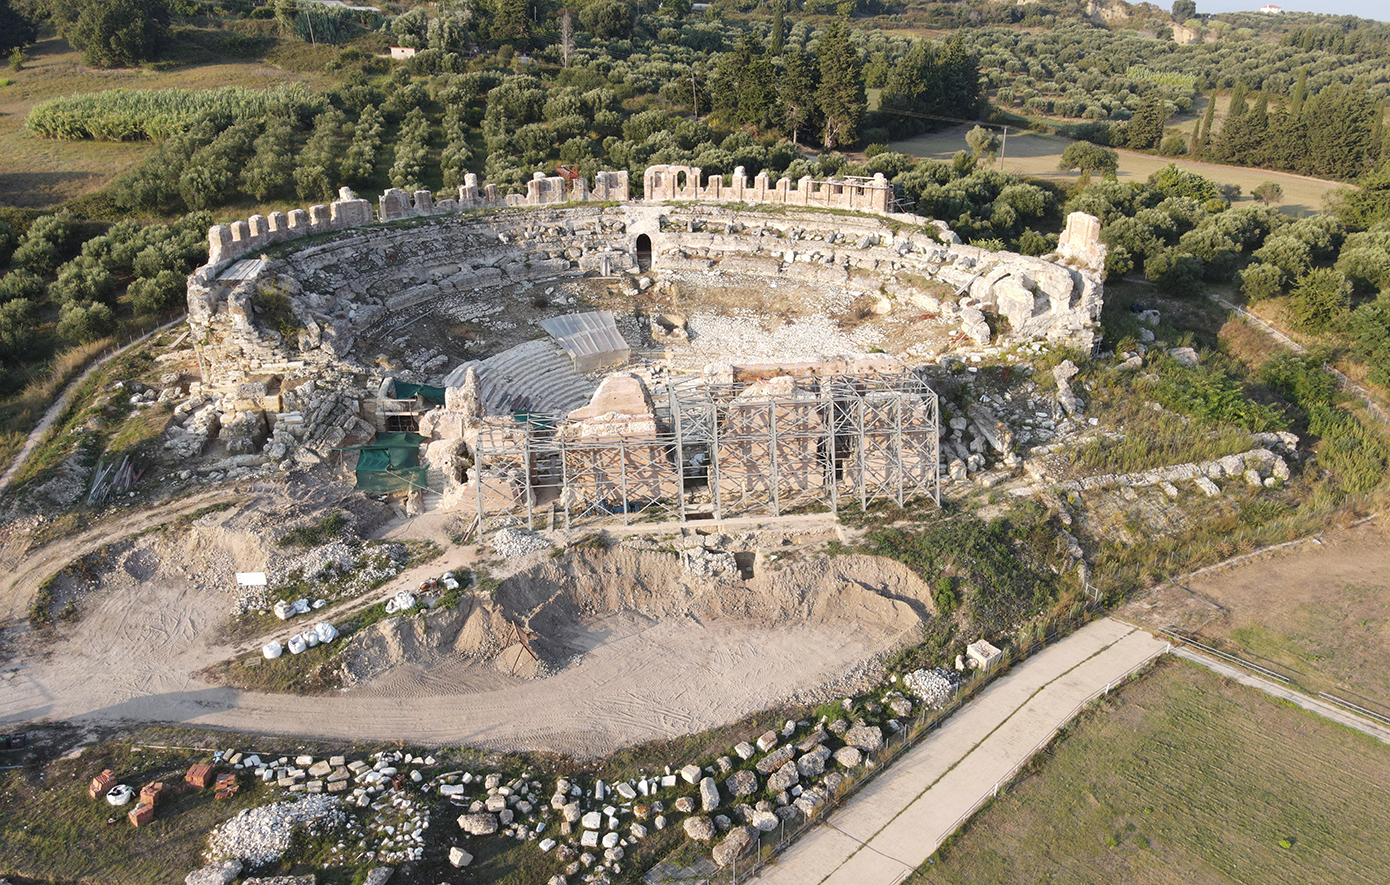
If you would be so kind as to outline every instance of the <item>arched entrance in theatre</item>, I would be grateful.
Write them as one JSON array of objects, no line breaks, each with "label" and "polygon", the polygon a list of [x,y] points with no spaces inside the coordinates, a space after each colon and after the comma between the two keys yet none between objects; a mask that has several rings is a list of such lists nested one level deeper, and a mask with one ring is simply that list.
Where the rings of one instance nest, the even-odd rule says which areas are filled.
[{"label": "arched entrance in theatre", "polygon": [[644,272],[650,269],[652,258],[652,246],[650,237],[646,234],[642,234],[637,237],[635,247],[637,263],[640,271]]}]

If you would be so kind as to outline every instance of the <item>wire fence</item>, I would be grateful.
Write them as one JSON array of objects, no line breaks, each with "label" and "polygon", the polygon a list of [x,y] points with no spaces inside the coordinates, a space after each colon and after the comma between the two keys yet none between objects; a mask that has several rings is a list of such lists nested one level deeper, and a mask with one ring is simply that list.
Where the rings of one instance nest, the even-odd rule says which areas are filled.
[{"label": "wire fence", "polygon": [[[1079,611],[1036,628],[1021,630],[1003,650],[1001,657],[986,669],[969,670],[953,688],[949,700],[939,708],[924,708],[887,735],[878,749],[864,753],[862,764],[830,779],[833,787],[815,786],[816,801],[801,801],[814,792],[806,789],[798,800],[799,813],[790,823],[784,816],[776,829],[760,833],[756,853],[743,855],[722,870],[705,859],[684,867],[669,860],[654,867],[643,880],[650,885],[737,885],[752,878],[808,830],[822,822],[868,784],[885,768],[914,746],[1015,663],[1060,640],[1091,621],[1096,607],[1090,602]],[[1013,777],[1032,755],[1055,736],[1055,731],[996,784],[993,792],[979,801],[946,832],[952,832]],[[1077,705],[1077,712],[1101,693],[1108,693],[1114,683]]]}]

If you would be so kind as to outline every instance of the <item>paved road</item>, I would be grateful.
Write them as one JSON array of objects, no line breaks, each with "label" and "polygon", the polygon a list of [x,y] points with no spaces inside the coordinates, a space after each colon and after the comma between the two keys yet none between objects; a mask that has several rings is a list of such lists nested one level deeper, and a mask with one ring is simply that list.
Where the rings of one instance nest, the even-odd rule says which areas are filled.
[{"label": "paved road", "polygon": [[1001,678],[881,775],[763,871],[759,882],[785,885],[894,885],[925,861],[968,815],[993,794],[997,783],[1007,779],[1077,713],[1080,707],[1166,650],[1168,645],[1135,628],[1107,618],[1095,622],[1034,656]]}]

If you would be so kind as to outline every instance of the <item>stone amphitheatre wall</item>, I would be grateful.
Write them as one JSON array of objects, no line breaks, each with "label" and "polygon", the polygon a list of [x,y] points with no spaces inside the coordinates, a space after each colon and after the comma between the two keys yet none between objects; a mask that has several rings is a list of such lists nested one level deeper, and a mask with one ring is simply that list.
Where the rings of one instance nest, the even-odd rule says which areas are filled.
[{"label": "stone amphitheatre wall", "polygon": [[[497,288],[526,281],[636,274],[648,260],[653,271],[717,270],[861,287],[886,299],[889,308],[950,315],[977,345],[990,342],[985,311],[1007,317],[1013,333],[1091,348],[1101,308],[1104,247],[1097,244],[1095,219],[1078,213],[1070,218],[1058,255],[1049,260],[962,246],[944,225],[913,217],[828,212],[779,202],[774,207],[683,199],[626,201],[626,174],[616,173],[591,189],[560,179],[536,179],[526,197],[500,206],[494,189],[466,185],[481,211],[463,212],[460,203],[389,190],[378,203],[388,223],[373,222],[371,204],[347,194],[331,207],[311,209],[306,233],[322,234],[293,248],[271,249],[257,260],[231,260],[274,243],[275,217],[210,230],[210,262],[189,277],[187,308],[207,390],[234,398],[227,406],[272,414],[292,406],[274,392],[311,381],[340,387],[356,376],[337,411],[302,415],[307,426],[341,413],[367,419],[378,368],[359,362],[354,349],[360,337],[399,328],[444,303],[467,310],[469,302],[508,297]],[[586,196],[559,204],[565,194]]]}]

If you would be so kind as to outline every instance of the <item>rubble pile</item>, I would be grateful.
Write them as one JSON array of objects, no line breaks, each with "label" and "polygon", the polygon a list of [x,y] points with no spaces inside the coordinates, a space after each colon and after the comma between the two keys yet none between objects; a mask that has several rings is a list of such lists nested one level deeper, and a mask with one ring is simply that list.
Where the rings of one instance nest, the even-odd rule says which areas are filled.
[{"label": "rubble pile", "polygon": [[543,550],[553,546],[550,542],[536,533],[516,528],[504,528],[494,535],[491,542],[494,549],[497,553],[505,558],[519,557],[539,550]]},{"label": "rubble pile", "polygon": [[343,825],[347,821],[341,802],[334,796],[305,796],[296,801],[282,802],[243,811],[213,832],[210,836],[208,854],[211,860],[239,860],[245,864],[260,865],[276,862],[290,849],[295,828],[303,827],[312,832],[327,831]]},{"label": "rubble pile", "polygon": [[956,682],[956,674],[942,668],[916,670],[904,675],[903,681],[907,688],[928,707],[934,709],[941,709],[949,702],[954,693]]}]

